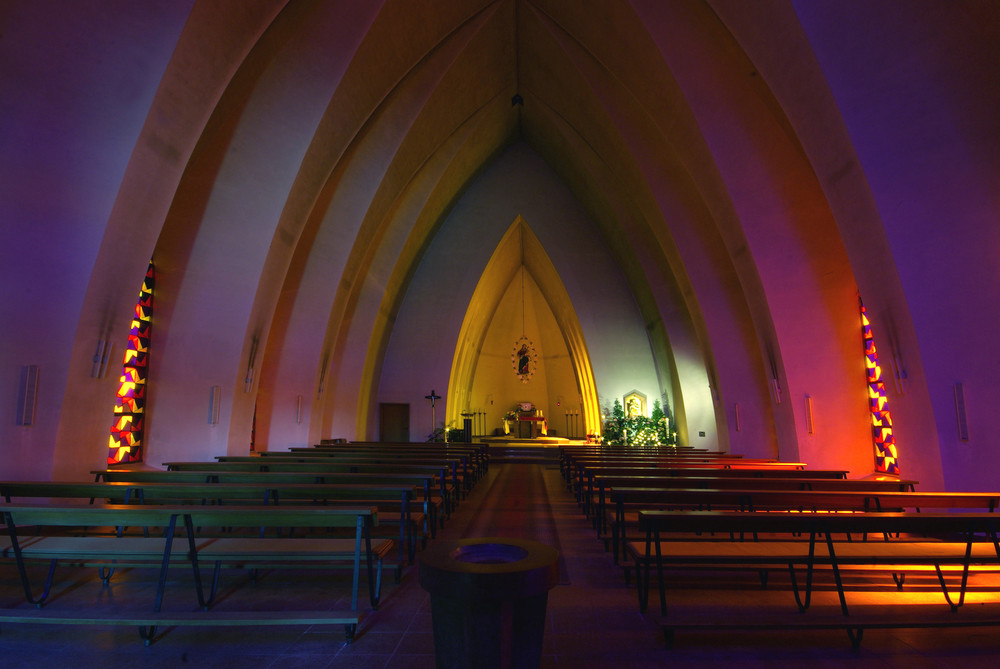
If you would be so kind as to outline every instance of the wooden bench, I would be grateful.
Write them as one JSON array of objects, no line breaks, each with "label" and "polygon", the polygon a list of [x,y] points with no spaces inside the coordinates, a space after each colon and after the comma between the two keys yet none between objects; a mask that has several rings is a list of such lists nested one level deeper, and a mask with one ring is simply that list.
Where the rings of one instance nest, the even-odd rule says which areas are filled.
[{"label": "wooden bench", "polygon": [[624,466],[643,463],[652,464],[659,462],[676,463],[680,466],[687,462],[694,463],[723,463],[744,462],[767,463],[777,462],[777,459],[747,459],[743,456],[717,452],[694,452],[678,454],[670,452],[663,453],[651,452],[635,452],[626,454],[563,453],[561,461],[561,468],[568,481],[581,463],[585,463],[590,465],[603,464],[610,466]]},{"label": "wooden bench", "polygon": [[617,464],[642,461],[667,460],[678,462],[730,462],[745,459],[740,455],[733,455],[716,452],[693,452],[680,454],[670,453],[642,453],[616,454],[567,453],[563,452],[561,459],[561,470],[568,483],[577,469],[578,463],[585,462],[593,463],[606,462],[610,464]]},{"label": "wooden bench", "polygon": [[463,469],[473,483],[481,479],[488,469],[489,453],[486,444],[448,444],[365,442],[351,442],[342,444],[316,445],[309,447],[293,447],[285,451],[264,451],[257,453],[263,457],[280,457],[284,455],[291,455],[315,457],[348,457],[367,456],[390,457],[456,457],[464,459]]},{"label": "wooden bench", "polygon": [[[985,621],[981,616],[955,616],[964,602],[970,572],[980,566],[995,571],[1000,565],[1000,551],[996,531],[1000,515],[988,512],[903,513],[788,513],[693,511],[640,511],[640,521],[646,533],[645,541],[626,544],[636,559],[640,610],[645,612],[652,575],[655,570],[659,588],[661,623],[669,646],[677,629],[702,627],[706,622],[686,615],[682,618],[668,616],[664,571],[671,569],[737,568],[750,570],[789,569],[796,606],[787,627],[838,627],[846,630],[855,648],[860,644],[864,630],[873,627],[952,624],[1000,624],[1000,616]],[[911,569],[934,569],[948,607],[938,607],[952,618],[926,613],[921,620],[906,613],[893,620],[881,606],[875,619],[859,613],[849,607],[841,574],[846,567],[893,572],[899,590],[904,586],[900,575]],[[821,573],[832,576],[839,601],[840,618],[821,615],[812,620],[802,614],[809,609],[812,594]],[[724,535],[773,536],[772,540],[721,541],[704,538],[711,533]],[[759,627],[759,621],[751,619],[743,621],[730,610],[729,626]],[[949,587],[945,574],[954,569],[958,578],[957,593]],[[881,535],[887,539],[864,541],[839,538]],[[795,570],[805,570],[804,585],[800,588]],[[767,621],[768,627],[784,627],[780,618]],[[901,535],[906,540],[888,540]],[[703,538],[692,540],[699,532]]]},{"label": "wooden bench", "polygon": [[[466,492],[475,484],[483,475],[476,452],[455,452],[441,453],[413,451],[399,452],[384,452],[374,449],[363,449],[348,451],[337,449],[310,449],[296,452],[264,451],[255,456],[265,460],[284,461],[306,461],[313,462],[320,461],[341,460],[362,463],[422,464],[433,463],[449,463],[456,460]],[[218,460],[231,460],[234,456],[219,456]]]},{"label": "wooden bench", "polygon": [[[578,501],[586,515],[593,518],[595,528],[605,502],[605,490],[611,480],[644,478],[648,483],[636,483],[637,486],[655,487],[716,488],[746,488],[769,487],[780,489],[837,489],[865,484],[841,482],[849,481],[841,470],[790,470],[767,472],[756,470],[681,470],[621,468],[596,468],[587,468],[585,482],[578,496]],[[873,484],[898,489],[911,489],[915,482],[886,479]],[[855,479],[854,481],[873,481],[869,479]]]},{"label": "wooden bench", "polygon": [[454,470],[449,477],[449,467],[436,465],[378,464],[358,464],[347,462],[256,462],[257,458],[252,462],[174,462],[162,463],[170,471],[186,471],[203,472],[207,475],[220,472],[271,473],[306,473],[318,478],[334,474],[372,474],[378,476],[434,476],[434,486],[439,493],[442,502],[443,516],[447,518],[457,505],[457,494],[460,483]]},{"label": "wooden bench", "polygon": [[208,504],[330,504],[342,506],[375,506],[379,512],[379,526],[372,529],[373,536],[390,536],[378,531],[384,526],[391,531],[393,526],[397,527],[398,560],[395,572],[398,583],[403,563],[414,564],[417,541],[426,546],[428,522],[414,498],[413,485],[385,484],[327,484],[270,482],[236,483],[145,482],[129,481],[107,482],[58,482],[2,481],[0,485],[0,495],[8,504],[15,500],[32,502],[40,498],[76,499],[86,501],[100,499],[107,503],[128,504],[160,503],[181,504],[185,503]]},{"label": "wooden bench", "polygon": [[723,468],[728,464],[741,463],[749,466],[752,463],[771,465],[775,460],[747,460],[740,456],[733,456],[718,454],[707,455],[703,454],[669,455],[650,456],[634,454],[627,456],[592,456],[588,455],[566,456],[563,473],[568,485],[572,488],[577,486],[581,468],[602,466],[609,467],[684,467],[688,465],[699,467],[704,466]]},{"label": "wooden bench", "polygon": [[1000,493],[982,492],[912,492],[886,489],[879,484],[868,487],[854,486],[850,489],[832,490],[784,490],[753,488],[737,489],[672,489],[619,486],[612,487],[607,494],[611,503],[604,521],[610,528],[610,545],[615,563],[619,563],[619,555],[625,555],[624,543],[639,540],[639,511],[644,510],[768,511],[819,512],[831,511],[844,512],[899,511],[929,509],[957,509],[981,511],[994,511],[1000,503]]},{"label": "wooden bench", "polygon": [[[392,541],[370,539],[370,529],[378,520],[375,508],[276,507],[121,505],[8,505],[0,508],[10,544],[3,557],[15,561],[27,602],[41,608],[49,596],[57,565],[99,566],[105,583],[115,568],[127,567],[152,567],[159,574],[151,612],[136,617],[131,614],[93,616],[91,611],[1,609],[0,621],[92,624],[98,622],[137,625],[147,646],[154,638],[157,625],[338,624],[344,624],[348,642],[353,638],[362,615],[358,603],[361,576],[367,576],[370,606],[376,609],[380,595],[381,557],[388,551]],[[348,567],[351,572],[350,609],[310,611],[225,612],[212,608],[222,567]],[[169,567],[185,563],[192,571],[198,609],[162,612]],[[40,560],[51,564],[40,595],[35,594],[25,564]],[[261,536],[261,528],[309,528],[310,533],[299,536]],[[207,564],[213,568],[212,582],[206,596],[200,568]],[[331,537],[318,531],[351,529],[352,538]],[[179,525],[184,530],[183,548],[174,547]],[[125,527],[144,529],[142,534],[122,536]],[[225,532],[213,533],[206,528],[225,528]],[[233,531],[240,528],[250,530],[244,534]],[[161,533],[150,532],[150,528],[161,528]],[[104,533],[94,528],[110,528]]]},{"label": "wooden bench", "polygon": [[669,457],[679,459],[693,458],[702,459],[718,458],[723,459],[741,459],[743,455],[697,448],[659,445],[652,446],[628,447],[584,446],[559,446],[560,469],[569,484],[575,469],[574,462],[578,459],[586,459],[601,458],[616,459],[642,457]]},{"label": "wooden bench", "polygon": [[433,473],[357,473],[335,472],[280,472],[234,471],[214,469],[175,471],[122,469],[92,470],[95,481],[120,482],[239,484],[285,485],[290,484],[344,485],[359,484],[367,486],[392,485],[412,485],[421,492],[418,496],[423,508],[423,512],[429,523],[429,530],[433,536],[435,527],[443,526],[446,513],[438,513],[446,508],[438,484],[440,479]]},{"label": "wooden bench", "polygon": [[846,479],[847,470],[810,470],[802,468],[745,467],[735,468],[703,466],[693,467],[632,467],[596,466],[580,465],[577,477],[577,500],[588,517],[594,510],[595,478],[601,476],[649,476],[683,478],[783,478],[796,480],[807,479]]},{"label": "wooden bench", "polygon": [[386,467],[409,466],[422,466],[443,467],[450,471],[451,482],[461,499],[471,488],[474,477],[474,468],[471,468],[467,457],[435,457],[396,455],[356,454],[348,456],[328,455],[277,454],[265,456],[261,454],[253,456],[216,456],[216,463],[253,463],[258,465],[262,471],[269,471],[276,465],[283,463],[302,463],[312,465],[345,465],[361,471],[360,467],[378,466],[375,471],[385,471]]},{"label": "wooden bench", "polygon": [[[360,448],[373,449],[382,452],[409,451],[433,452],[446,454],[450,452],[470,452],[486,467],[489,461],[489,445],[484,442],[452,442],[448,443],[430,442],[393,442],[351,441],[338,443],[334,440],[321,440],[320,444],[314,444],[310,449],[322,451],[334,451],[340,449],[356,449]],[[299,451],[300,447],[295,447],[288,450]]]}]

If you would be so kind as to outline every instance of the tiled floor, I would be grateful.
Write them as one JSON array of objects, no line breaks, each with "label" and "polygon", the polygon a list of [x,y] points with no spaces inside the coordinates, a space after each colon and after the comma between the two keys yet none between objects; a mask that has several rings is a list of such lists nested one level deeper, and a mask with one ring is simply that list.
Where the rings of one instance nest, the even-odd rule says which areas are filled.
[{"label": "tiled floor", "polygon": [[[861,649],[853,652],[843,631],[747,633],[714,631],[679,634],[673,649],[667,649],[653,617],[639,614],[634,590],[630,589],[562,484],[558,470],[534,464],[496,464],[449,521],[438,537],[509,536],[535,539],[558,547],[562,555],[560,584],[550,591],[542,666],[581,669],[592,667],[661,667],[667,665],[710,667],[817,667],[849,665],[867,667],[994,667],[1000,664],[1000,630],[991,629],[867,631]],[[387,583],[381,607],[364,619],[354,644],[345,645],[340,627],[168,628],[150,647],[145,647],[132,627],[7,625],[0,631],[0,656],[4,667],[69,667],[79,669],[118,667],[317,667],[412,668],[435,667],[429,598],[418,584],[416,570],[409,567],[399,585]],[[149,602],[150,589],[125,574],[104,589],[89,576],[79,581],[59,581],[52,605],[118,606]],[[295,599],[323,596],[311,588],[303,592],[293,581],[271,572],[255,584],[233,582],[222,606],[289,607]],[[787,592],[766,593],[736,582],[737,593],[720,589],[720,611],[727,612],[726,602],[738,599],[754,602],[765,596],[789,596]],[[17,607],[22,598],[12,569],[0,572],[0,607]]]}]

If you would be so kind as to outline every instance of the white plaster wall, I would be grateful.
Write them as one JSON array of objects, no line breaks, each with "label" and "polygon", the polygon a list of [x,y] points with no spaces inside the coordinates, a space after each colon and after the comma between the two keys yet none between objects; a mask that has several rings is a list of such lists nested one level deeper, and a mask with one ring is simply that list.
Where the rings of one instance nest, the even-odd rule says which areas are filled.
[{"label": "white plaster wall", "polygon": [[[153,360],[157,393],[147,421],[148,464],[158,465],[165,461],[204,459],[219,455],[248,453],[256,386],[266,341],[266,324],[252,321],[253,307],[263,271],[288,194],[339,79],[331,74],[342,71],[349,56],[330,41],[330,35],[345,23],[336,5],[321,5],[310,12],[303,28],[277,51],[257,78],[221,161],[200,219],[189,226],[193,241],[186,257],[169,258],[184,269],[182,273],[163,276],[158,286],[172,303],[167,337],[160,339]],[[222,387],[222,406],[218,425],[209,424],[207,418],[209,389],[216,384]],[[249,339],[258,337],[254,384],[248,390],[244,386],[249,358]]]},{"label": "white plaster wall", "polygon": [[[1000,8],[994,3],[827,3],[795,2],[795,8],[839,106],[875,200],[893,256],[883,259],[898,268],[904,295],[886,295],[885,303],[901,297],[913,320],[919,346],[901,351],[903,365],[923,366],[936,424],[940,451],[945,486],[950,490],[994,489],[998,483],[994,417],[1000,401],[1000,360],[996,342],[1000,340],[1000,277],[997,260],[1000,255],[1000,124],[1000,83],[996,66],[1000,61],[1000,40],[994,39]],[[922,473],[933,484],[938,463],[932,448],[927,462],[919,462],[920,444],[899,443],[902,473]],[[956,382],[964,383],[970,440],[959,440],[953,387]],[[879,349],[886,353],[885,328],[874,332]]]},{"label": "white plaster wall", "polygon": [[442,225],[410,283],[387,349],[378,401],[409,401],[414,416],[423,416],[426,396],[433,387],[444,396],[461,321],[479,277],[500,239],[516,216],[520,214],[538,237],[560,275],[575,308],[585,336],[600,397],[609,403],[635,388],[654,398],[660,393],[644,325],[622,275],[602,243],[597,231],[565,187],[531,149],[520,143],[512,146],[472,184]]},{"label": "white plaster wall", "polygon": [[[63,395],[71,376],[104,413],[87,419],[104,424],[103,439],[80,443],[79,435],[89,433],[76,425],[75,451],[67,455],[65,464],[83,474],[106,454],[107,436],[113,421],[114,392],[127,330],[116,341],[109,379],[90,380],[90,362],[72,368],[70,361],[85,294],[120,185],[150,105],[193,2],[161,0],[138,4],[114,2],[8,2],[2,9],[0,52],[0,281],[0,329],[0,458],[5,478],[49,479],[55,466],[53,456],[64,405],[84,398]],[[39,375],[36,422],[30,428],[14,424],[21,367],[37,364]],[[87,343],[92,356],[102,326],[126,320],[129,314],[87,313],[96,324]],[[128,284],[133,306],[143,276],[122,266],[119,279]],[[148,264],[148,257],[135,260],[134,266]],[[102,269],[113,275],[115,266]]]}]

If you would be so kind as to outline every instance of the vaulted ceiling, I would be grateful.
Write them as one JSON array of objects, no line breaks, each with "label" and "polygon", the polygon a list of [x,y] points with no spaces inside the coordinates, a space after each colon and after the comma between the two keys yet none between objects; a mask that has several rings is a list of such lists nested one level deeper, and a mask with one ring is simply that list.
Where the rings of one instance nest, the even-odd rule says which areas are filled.
[{"label": "vaulted ceiling", "polygon": [[[371,436],[375,406],[388,398],[386,378],[404,379],[403,400],[419,403],[431,383],[446,387],[457,335],[486,262],[517,215],[538,235],[580,315],[600,393],[618,396],[632,370],[647,366],[654,385],[674,403],[686,440],[746,453],[843,465],[861,474],[872,460],[858,340],[858,293],[863,296],[901,380],[892,389],[895,415],[925,481],[941,480],[946,439],[941,426],[954,407],[933,395],[953,374],[943,362],[924,368],[927,351],[944,351],[950,344],[934,327],[945,282],[982,263],[942,260],[933,249],[949,242],[937,222],[949,214],[974,230],[989,213],[990,174],[996,175],[997,10],[987,2],[929,3],[918,13],[907,3],[703,0],[461,0],[358,2],[291,0],[228,3],[196,0],[120,4],[95,0],[81,4],[15,3],[0,12],[2,76],[22,94],[3,103],[4,179],[21,254],[6,249],[4,279],[32,289],[2,314],[34,313],[41,294],[51,300],[47,315],[12,337],[8,365],[39,359],[51,375],[41,399],[61,408],[50,431],[13,435],[22,471],[33,471],[31,451],[41,449],[40,469],[69,477],[102,448],[78,456],[78,439],[100,445],[115,380],[88,377],[95,341],[123,339],[135,293],[150,256],[157,262],[157,294],[149,446],[165,458],[244,450],[256,410],[258,435],[309,441],[322,436]],[[205,394],[217,384],[226,392],[221,425],[205,427]],[[436,314],[445,337],[420,340],[412,305]],[[611,350],[615,328],[649,346],[641,359]],[[624,297],[635,315],[602,324],[599,304]],[[401,363],[400,347],[413,336],[424,367]],[[547,210],[530,188],[544,186],[561,205]],[[71,332],[46,348],[44,332]],[[56,286],[55,263],[70,281]],[[930,263],[939,282],[925,281]]]}]

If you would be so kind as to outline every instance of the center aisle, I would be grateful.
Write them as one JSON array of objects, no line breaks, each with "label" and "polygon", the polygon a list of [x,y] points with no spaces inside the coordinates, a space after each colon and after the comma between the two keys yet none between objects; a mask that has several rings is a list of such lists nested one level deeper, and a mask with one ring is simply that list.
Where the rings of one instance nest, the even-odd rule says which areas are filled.
[{"label": "center aisle", "polygon": [[[459,538],[490,537],[501,537],[532,540],[551,546],[560,552],[560,584],[568,584],[565,562],[549,498],[548,486],[552,483],[545,480],[545,474],[557,470],[534,464],[500,464],[493,467],[497,474],[476,487],[484,490],[484,494],[470,497],[463,505],[462,511],[468,511],[468,521],[459,531]],[[463,524],[456,518],[451,522],[457,527]],[[561,484],[561,479],[556,475],[555,483]],[[448,535],[447,528],[443,535]]]},{"label": "center aisle", "polygon": [[[555,547],[560,553],[560,582],[549,594],[542,667],[662,667],[663,663],[683,656],[666,652],[658,626],[638,613],[635,591],[625,585],[621,570],[614,565],[566,487],[557,466],[520,463],[491,463],[488,474],[459,506],[435,540],[491,536],[530,539]],[[392,649],[384,665],[372,656],[373,665],[399,669],[434,667],[432,625],[429,598],[419,585],[417,568],[409,568],[400,585],[391,588],[369,625],[364,624],[357,641],[336,656],[340,660]]]}]

